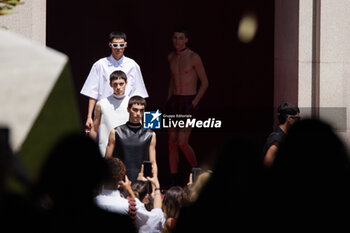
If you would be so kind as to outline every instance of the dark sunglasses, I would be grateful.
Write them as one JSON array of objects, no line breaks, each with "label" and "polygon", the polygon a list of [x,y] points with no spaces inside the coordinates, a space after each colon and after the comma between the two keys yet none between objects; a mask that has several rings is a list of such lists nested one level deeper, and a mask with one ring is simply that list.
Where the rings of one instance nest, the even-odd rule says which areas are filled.
[{"label": "dark sunglasses", "polygon": [[301,118],[300,116],[289,115],[287,115],[293,119],[298,120],[302,119]]}]

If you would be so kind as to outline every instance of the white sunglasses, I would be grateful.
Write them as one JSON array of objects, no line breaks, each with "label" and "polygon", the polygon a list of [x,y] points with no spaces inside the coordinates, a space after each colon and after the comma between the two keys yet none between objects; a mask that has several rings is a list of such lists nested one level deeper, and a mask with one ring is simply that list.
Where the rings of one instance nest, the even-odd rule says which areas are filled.
[{"label": "white sunglasses", "polygon": [[117,48],[119,45],[120,48],[124,48],[126,46],[126,42],[122,42],[124,43],[110,43],[110,44],[113,48]]}]

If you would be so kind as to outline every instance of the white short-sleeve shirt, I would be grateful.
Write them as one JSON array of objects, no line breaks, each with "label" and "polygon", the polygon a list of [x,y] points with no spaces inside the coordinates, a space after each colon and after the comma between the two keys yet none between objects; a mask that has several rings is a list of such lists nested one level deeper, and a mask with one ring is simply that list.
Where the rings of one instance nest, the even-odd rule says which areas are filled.
[{"label": "white short-sleeve shirt", "polygon": [[148,211],[145,207],[144,203],[142,203],[139,199],[135,198],[136,204],[136,222],[135,220],[136,225],[139,230],[139,233],[161,233],[162,231],[163,226],[166,220],[163,211],[159,208],[155,208],[150,211]]},{"label": "white short-sleeve shirt", "polygon": [[110,86],[109,78],[111,73],[117,70],[120,70],[126,73],[128,83],[126,87],[125,94],[130,97],[133,96],[138,95],[144,98],[148,97],[148,95],[143,79],[139,65],[132,59],[127,57],[123,55],[120,60],[116,60],[111,54],[109,57],[102,58],[94,63],[86,80],[82,88],[80,93],[91,98],[98,100],[105,98],[113,94],[113,90]]},{"label": "white short-sleeve shirt", "polygon": [[[155,208],[150,211],[146,209],[144,204],[137,198],[135,198],[136,206],[136,218],[135,222],[139,233],[161,233],[164,224],[166,220],[163,211],[159,208]],[[120,192],[117,190],[113,190],[103,189],[101,193],[95,198],[95,203],[101,208],[108,211],[126,215],[128,214],[129,204],[128,200],[120,196]]]},{"label": "white short-sleeve shirt", "polygon": [[101,193],[97,196],[95,198],[95,203],[101,208],[108,211],[117,213],[125,215],[128,215],[129,208],[129,204],[128,200],[122,197],[121,196],[119,190],[115,190],[103,189]]}]

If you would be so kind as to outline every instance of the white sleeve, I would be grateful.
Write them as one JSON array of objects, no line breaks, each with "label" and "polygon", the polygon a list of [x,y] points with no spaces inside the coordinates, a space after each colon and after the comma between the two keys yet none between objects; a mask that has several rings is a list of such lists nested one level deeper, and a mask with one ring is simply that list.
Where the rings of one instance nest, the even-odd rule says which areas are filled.
[{"label": "white sleeve", "polygon": [[139,228],[146,224],[149,218],[149,216],[150,212],[146,210],[143,203],[137,198],[135,198],[136,206],[136,224],[137,228]]},{"label": "white sleeve", "polygon": [[164,213],[161,208],[155,208],[150,211],[154,214],[154,216],[161,224],[162,225],[164,224],[166,220],[165,217]]},{"label": "white sleeve", "polygon": [[129,96],[131,97],[137,95],[147,99],[148,95],[144,82],[140,68],[138,64],[136,63],[135,62],[133,69],[132,67],[132,72],[130,72],[131,83],[127,83],[131,85],[131,90]]},{"label": "white sleeve", "polygon": [[112,212],[117,213],[124,215],[128,215],[129,208],[129,204],[127,200],[125,198],[125,202],[123,199],[118,199],[118,201],[112,201],[109,199],[104,199],[103,197],[97,196],[95,199],[95,203],[102,209]]},{"label": "white sleeve", "polygon": [[90,97],[94,99],[98,99],[99,84],[99,80],[101,72],[100,71],[100,67],[98,63],[96,62],[92,67],[88,76],[82,88],[80,93],[86,96]]},{"label": "white sleeve", "polygon": [[147,223],[148,225],[152,230],[152,232],[161,232],[166,220],[165,217],[164,213],[163,213],[162,209],[158,208],[155,208],[150,211],[151,212],[151,216],[148,221]]}]

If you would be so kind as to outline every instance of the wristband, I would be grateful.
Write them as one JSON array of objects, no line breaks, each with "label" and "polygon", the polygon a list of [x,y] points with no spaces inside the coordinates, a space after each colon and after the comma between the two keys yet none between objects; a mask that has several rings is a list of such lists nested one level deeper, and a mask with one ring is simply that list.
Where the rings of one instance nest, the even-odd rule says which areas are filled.
[{"label": "wristband", "polygon": [[159,190],[160,192],[160,188],[155,188],[155,191]]}]

